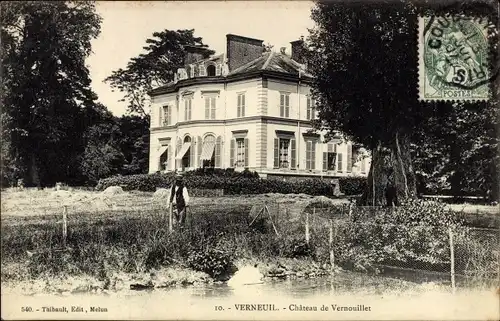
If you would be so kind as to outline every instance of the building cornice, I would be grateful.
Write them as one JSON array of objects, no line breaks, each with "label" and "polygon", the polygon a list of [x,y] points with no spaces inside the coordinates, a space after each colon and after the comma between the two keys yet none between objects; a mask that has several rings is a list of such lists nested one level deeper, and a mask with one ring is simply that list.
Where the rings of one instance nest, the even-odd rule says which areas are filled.
[{"label": "building cornice", "polygon": [[250,122],[258,122],[271,124],[288,125],[304,127],[312,127],[312,121],[307,121],[295,119],[288,119],[279,117],[271,116],[250,116],[246,117],[236,118],[224,120],[194,120],[179,122],[173,125],[165,126],[151,127],[149,131],[153,132],[176,129],[185,127],[202,126],[218,125],[231,124],[236,124],[240,123],[244,124]]},{"label": "building cornice", "polygon": [[213,84],[225,84],[238,81],[256,78],[263,78],[283,80],[295,82],[300,82],[308,84],[312,83],[312,77],[303,76],[299,78],[298,73],[297,75],[267,70],[259,70],[250,72],[225,76],[207,77],[198,77],[181,80],[170,86],[165,86],[154,89],[148,92],[149,97],[153,97],[165,94],[175,93],[184,87],[196,85]]}]

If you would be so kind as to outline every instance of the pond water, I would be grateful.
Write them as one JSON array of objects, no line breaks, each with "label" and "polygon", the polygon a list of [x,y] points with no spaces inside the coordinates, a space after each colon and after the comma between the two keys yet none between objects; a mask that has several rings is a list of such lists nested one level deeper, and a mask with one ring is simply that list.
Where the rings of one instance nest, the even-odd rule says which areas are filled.
[{"label": "pond water", "polygon": [[[453,295],[448,284],[416,283],[399,279],[348,272],[341,272],[332,276],[306,279],[284,280],[268,280],[264,283],[231,287],[224,283],[207,285],[179,287],[139,291],[127,291],[104,294],[59,296],[42,296],[17,298],[11,295],[7,297],[2,296],[2,317],[30,319],[177,319],[284,319],[288,320],[311,319],[450,319],[456,320],[493,318],[498,319],[500,312],[498,306],[498,295],[488,290],[470,290],[460,289]],[[66,307],[68,313],[41,312],[42,306]],[[23,306],[32,306],[36,312],[19,314]],[[71,312],[72,307],[82,307],[80,312]]]}]

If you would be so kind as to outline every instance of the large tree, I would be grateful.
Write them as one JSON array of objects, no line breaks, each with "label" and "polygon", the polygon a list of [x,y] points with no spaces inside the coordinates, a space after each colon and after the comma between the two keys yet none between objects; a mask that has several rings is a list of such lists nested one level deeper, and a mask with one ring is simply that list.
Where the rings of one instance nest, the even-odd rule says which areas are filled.
[{"label": "large tree", "polygon": [[[121,146],[126,162],[121,173],[128,174],[147,173],[148,169],[149,141],[149,116],[150,102],[147,92],[154,88],[158,87],[174,80],[174,76],[178,68],[183,66],[186,52],[184,46],[195,46],[207,48],[200,37],[194,37],[194,30],[166,30],[153,33],[152,38],[148,38],[141,54],[130,59],[126,67],[114,71],[104,80],[113,88],[122,92],[124,96],[122,100],[127,102],[128,114],[117,120],[123,134]],[[205,54],[209,55],[215,52],[207,49]]]},{"label": "large tree", "polygon": [[6,149],[3,159],[9,162],[2,165],[2,170],[16,168],[18,178],[25,178],[28,184],[45,185],[54,183],[59,180],[70,181],[79,177],[77,160],[84,147],[83,133],[89,124],[88,118],[94,113],[96,95],[90,89],[89,71],[85,65],[85,59],[91,52],[91,40],[99,35],[100,29],[100,17],[96,14],[94,4],[88,1],[76,2],[2,2],[1,7],[2,73],[2,110],[3,130],[2,147]]},{"label": "large tree", "polygon": [[[392,1],[371,2],[330,2],[318,3],[312,11],[312,17],[316,24],[308,39],[309,46],[308,65],[315,77],[313,92],[318,105],[320,121],[318,127],[331,131],[341,131],[350,139],[372,150],[372,164],[368,178],[368,187],[361,201],[369,205],[385,205],[384,193],[388,187],[394,188],[399,200],[416,197],[416,179],[412,156],[412,146],[418,133],[422,133],[427,122],[433,118],[438,124],[443,120],[442,109],[451,103],[423,103],[418,101],[418,66],[417,19],[419,13],[438,14],[449,13],[486,14],[485,8],[492,8],[490,4],[479,6],[446,6],[442,2],[436,7],[426,2]],[[489,103],[471,104],[477,107],[482,104],[494,104],[494,99]],[[481,112],[479,107],[476,112]]]},{"label": "large tree", "polygon": [[[176,30],[178,31],[167,30],[153,33],[153,37],[146,40],[146,46],[143,47],[144,52],[131,59],[125,68],[121,68],[113,72],[110,76],[104,80],[113,87],[124,93],[123,101],[128,102],[128,112],[135,114],[145,118],[149,112],[149,101],[147,92],[154,88],[165,84],[174,80],[174,76],[178,68],[183,66],[185,54],[185,45],[193,46],[208,47],[202,43],[202,38],[194,36],[194,29],[189,30]],[[214,52],[208,49],[206,54],[211,54]]]}]

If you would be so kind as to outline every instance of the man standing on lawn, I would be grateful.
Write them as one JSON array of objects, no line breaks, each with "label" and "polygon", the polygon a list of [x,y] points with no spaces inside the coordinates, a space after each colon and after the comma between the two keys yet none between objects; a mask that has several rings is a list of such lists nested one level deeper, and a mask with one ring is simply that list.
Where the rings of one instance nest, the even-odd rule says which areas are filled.
[{"label": "man standing on lawn", "polygon": [[187,189],[184,185],[183,177],[181,174],[177,174],[175,178],[175,182],[172,186],[171,190],[170,195],[169,205],[176,207],[175,215],[175,219],[177,224],[182,228],[184,227],[186,216],[186,207],[188,206],[190,198]]}]

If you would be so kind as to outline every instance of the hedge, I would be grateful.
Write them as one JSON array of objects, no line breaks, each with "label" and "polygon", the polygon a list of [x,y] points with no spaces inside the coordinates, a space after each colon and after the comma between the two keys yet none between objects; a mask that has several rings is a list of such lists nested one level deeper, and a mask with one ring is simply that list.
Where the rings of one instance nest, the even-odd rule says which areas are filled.
[{"label": "hedge", "polygon": [[[248,171],[240,172],[235,172],[232,170],[214,170],[208,171],[197,170],[185,173],[184,180],[185,184],[188,188],[207,189],[223,189],[225,195],[255,194],[272,193],[281,193],[286,194],[293,193],[297,194],[302,193],[312,195],[332,195],[332,187],[328,180],[314,179],[309,179],[297,182],[291,182],[275,179],[265,179],[259,178],[257,173]],[[122,186],[124,190],[135,190],[152,192],[159,188],[169,188],[174,181],[175,173],[156,173],[154,174],[146,174],[122,176],[115,176],[100,180],[96,187],[96,190],[103,190],[110,186]],[[339,179],[340,190],[346,195],[357,195],[362,194],[366,183],[366,179],[361,177],[348,177]]]}]

